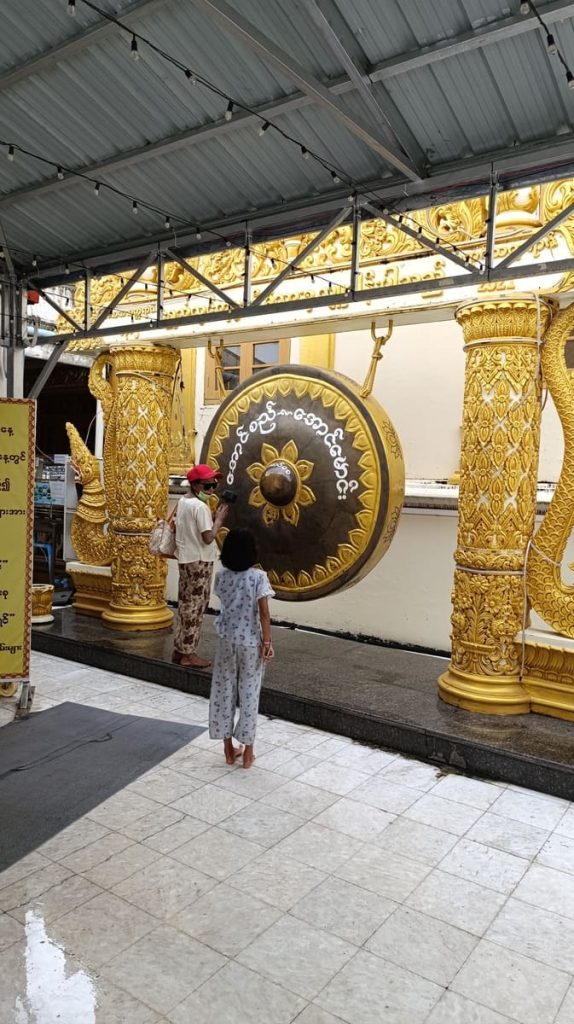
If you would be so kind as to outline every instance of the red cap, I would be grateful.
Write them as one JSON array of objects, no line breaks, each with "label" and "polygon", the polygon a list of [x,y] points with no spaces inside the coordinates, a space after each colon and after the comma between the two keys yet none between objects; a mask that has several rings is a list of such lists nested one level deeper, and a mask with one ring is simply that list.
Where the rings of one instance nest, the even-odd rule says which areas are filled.
[{"label": "red cap", "polygon": [[190,483],[197,481],[204,481],[217,479],[221,479],[223,475],[222,473],[213,469],[208,464],[197,464],[188,471],[186,475],[187,479]]}]

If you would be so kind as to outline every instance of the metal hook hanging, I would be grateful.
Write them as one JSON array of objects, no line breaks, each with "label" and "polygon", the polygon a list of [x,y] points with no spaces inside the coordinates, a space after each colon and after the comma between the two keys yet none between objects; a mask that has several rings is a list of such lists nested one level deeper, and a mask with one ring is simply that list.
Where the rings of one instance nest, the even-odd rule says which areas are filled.
[{"label": "metal hook hanging", "polygon": [[372,393],[378,364],[381,359],[383,354],[381,350],[393,333],[393,327],[394,323],[393,319],[389,319],[388,324],[387,333],[380,336],[376,334],[376,321],[371,322],[371,335],[374,345],[370,363],[363,386],[360,391],[360,397],[366,398]]}]

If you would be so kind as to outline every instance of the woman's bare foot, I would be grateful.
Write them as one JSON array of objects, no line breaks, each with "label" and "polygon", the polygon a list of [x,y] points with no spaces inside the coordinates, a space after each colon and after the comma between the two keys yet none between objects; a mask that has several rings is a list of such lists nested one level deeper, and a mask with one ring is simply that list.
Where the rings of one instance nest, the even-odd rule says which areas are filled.
[{"label": "woman's bare foot", "polygon": [[253,745],[246,745],[243,752],[243,768],[250,768],[253,764],[256,758],[253,749]]},{"label": "woman's bare foot", "polygon": [[194,655],[182,655],[179,664],[185,667],[207,668],[211,666],[211,662]]},{"label": "woman's bare foot", "polygon": [[233,765],[243,752],[243,747],[235,747],[231,738],[229,738],[224,740],[224,749],[226,764]]}]

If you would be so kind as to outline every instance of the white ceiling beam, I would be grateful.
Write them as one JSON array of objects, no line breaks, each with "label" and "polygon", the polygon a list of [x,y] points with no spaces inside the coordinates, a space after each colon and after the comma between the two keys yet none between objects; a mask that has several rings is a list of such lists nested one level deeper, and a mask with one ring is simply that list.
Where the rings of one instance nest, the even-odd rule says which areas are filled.
[{"label": "white ceiling beam", "polygon": [[[369,77],[372,82],[380,82],[462,54],[477,50],[513,37],[541,29],[539,23],[533,14],[523,16],[518,14],[497,20],[463,34],[419,48],[411,53],[404,53],[378,63],[370,69]],[[551,24],[571,18],[574,14],[574,3],[569,0],[554,0],[539,10],[546,24]]]},{"label": "white ceiling beam", "polygon": [[[120,31],[117,25],[106,20],[102,20],[77,33],[65,41],[57,44],[27,61],[0,74],[0,93],[33,75],[45,72],[58,64],[82,51],[89,46],[99,42]],[[133,0],[133,2],[121,12],[121,19],[129,25],[133,22],[167,4],[168,0]]]},{"label": "white ceiling beam", "polygon": [[349,114],[326,87],[286,52],[223,0],[193,0],[195,6],[223,29],[259,55],[266,63],[271,64],[322,107],[327,110],[352,133],[387,162],[410,180],[418,180],[421,176],[407,157],[389,146],[384,144],[370,128]]}]

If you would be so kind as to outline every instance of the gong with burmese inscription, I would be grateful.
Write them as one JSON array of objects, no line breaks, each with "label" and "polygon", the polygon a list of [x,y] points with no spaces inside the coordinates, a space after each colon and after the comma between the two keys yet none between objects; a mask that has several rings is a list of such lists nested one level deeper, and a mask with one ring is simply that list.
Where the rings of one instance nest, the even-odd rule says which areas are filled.
[{"label": "gong with burmese inscription", "polygon": [[399,439],[387,414],[373,397],[360,398],[358,384],[341,374],[305,366],[285,365],[260,372],[231,392],[216,412],[206,435],[200,459],[223,473],[222,487],[235,491],[239,497],[231,507],[225,529],[239,526],[251,529],[256,535],[260,560],[279,599],[294,601],[317,599],[358,582],[372,569],[388,548],[397,526],[404,497],[404,463]]}]

